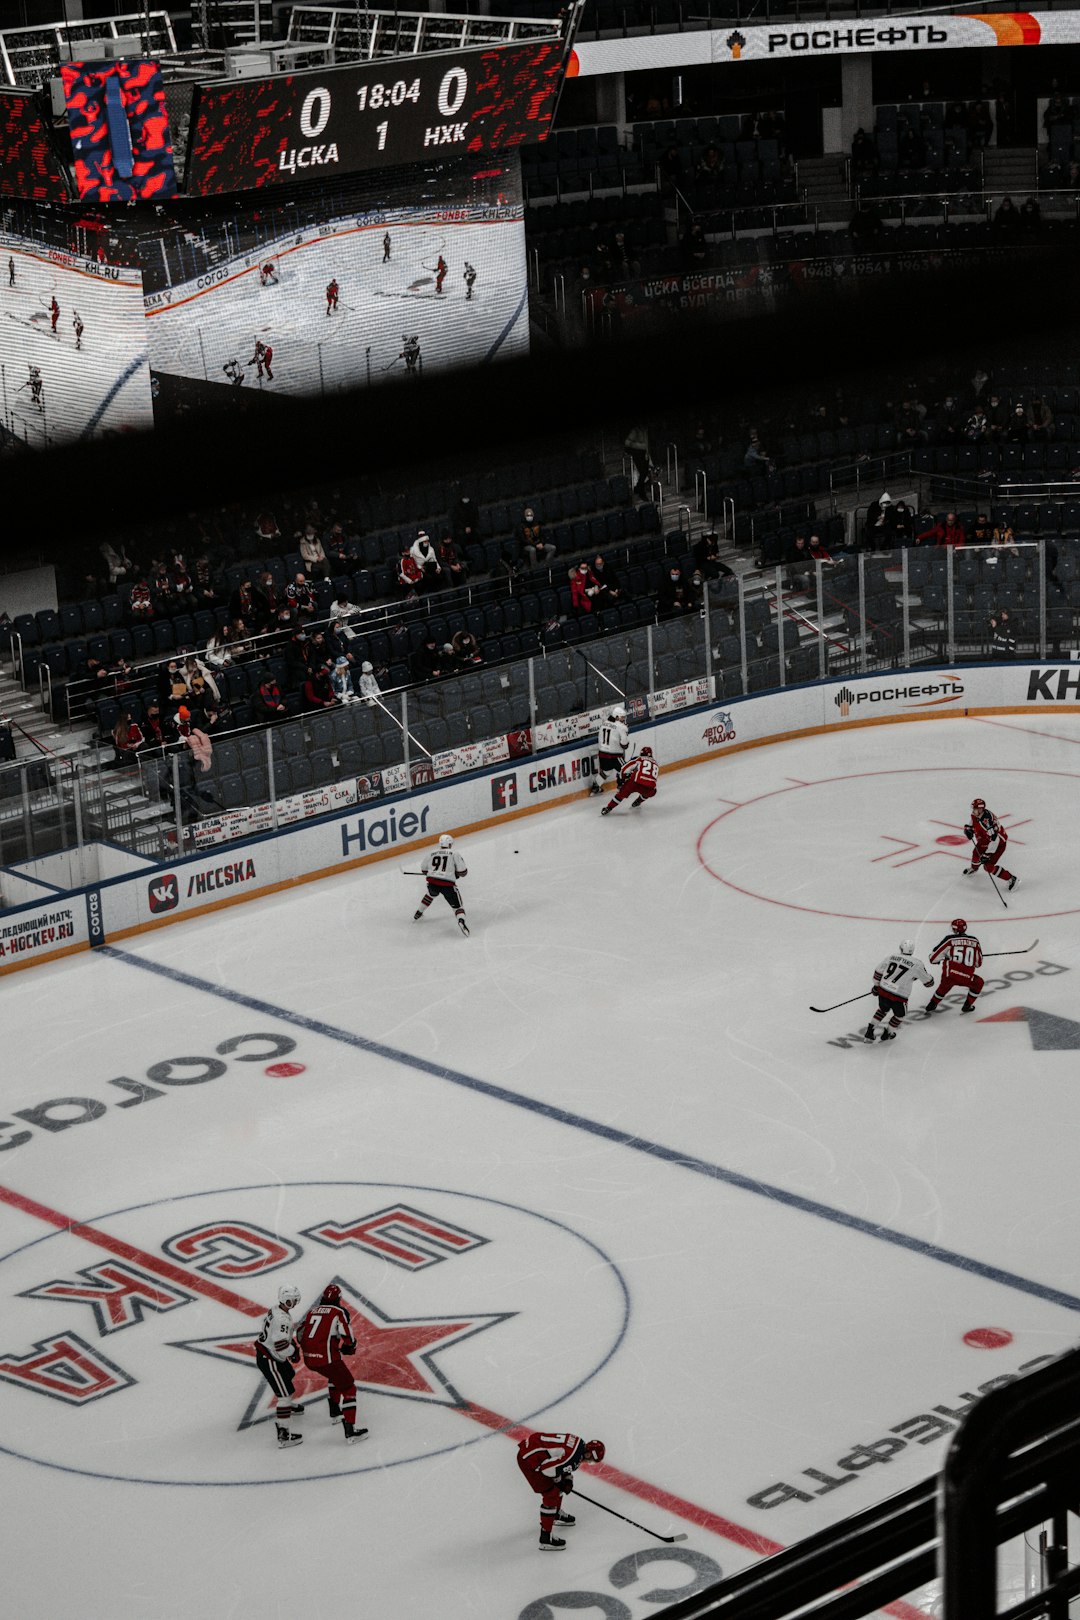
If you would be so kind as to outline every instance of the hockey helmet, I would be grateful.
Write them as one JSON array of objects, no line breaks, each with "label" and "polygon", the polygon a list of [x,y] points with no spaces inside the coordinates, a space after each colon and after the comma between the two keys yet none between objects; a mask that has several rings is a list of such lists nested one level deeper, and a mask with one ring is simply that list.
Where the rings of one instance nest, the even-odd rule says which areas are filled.
[{"label": "hockey helmet", "polygon": [[615,705],[610,711],[609,718],[618,721],[625,721],[626,717],[626,709],[621,705]]},{"label": "hockey helmet", "polygon": [[954,933],[960,935],[966,935],[968,926],[966,920],[961,918],[954,918],[951,922],[950,926]]},{"label": "hockey helmet", "polygon": [[912,956],[915,948],[913,941],[907,940],[901,940],[899,947],[899,953],[904,956]]},{"label": "hockey helmet", "polygon": [[606,1448],[603,1442],[597,1439],[593,1439],[585,1442],[583,1453],[584,1460],[595,1463],[603,1462],[606,1452]]},{"label": "hockey helmet", "polygon": [[439,849],[448,850],[452,848],[453,842],[451,835],[443,834],[439,840]]},{"label": "hockey helmet", "polygon": [[285,1283],[279,1286],[278,1299],[279,1306],[284,1310],[288,1311],[293,1309],[299,1304],[301,1296],[298,1287],[292,1283]]},{"label": "hockey helmet", "polygon": [[653,751],[650,746],[646,745],[641,748],[640,753],[643,756],[652,757]]},{"label": "hockey helmet", "polygon": [[978,813],[982,812],[986,810],[986,803],[984,799],[980,798],[973,799],[971,807],[973,812]]},{"label": "hockey helmet", "polygon": [[340,1286],[332,1283],[326,1286],[322,1293],[322,1302],[327,1304],[340,1305],[342,1296]]}]

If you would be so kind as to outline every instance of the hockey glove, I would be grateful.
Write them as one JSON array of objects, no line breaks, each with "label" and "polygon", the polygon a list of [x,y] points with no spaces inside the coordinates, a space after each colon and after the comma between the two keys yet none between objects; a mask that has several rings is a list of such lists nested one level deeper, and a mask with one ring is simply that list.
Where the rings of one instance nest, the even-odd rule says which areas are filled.
[{"label": "hockey glove", "polygon": [[342,1342],[342,1353],[350,1356],[356,1354],[356,1343],[350,1340]]},{"label": "hockey glove", "polygon": [[973,826],[968,825],[964,827],[965,836],[970,840],[974,840],[974,833]]},{"label": "hockey glove", "polygon": [[572,1475],[569,1471],[565,1471],[556,1477],[556,1485],[562,1494],[570,1494],[573,1490],[573,1479]]}]

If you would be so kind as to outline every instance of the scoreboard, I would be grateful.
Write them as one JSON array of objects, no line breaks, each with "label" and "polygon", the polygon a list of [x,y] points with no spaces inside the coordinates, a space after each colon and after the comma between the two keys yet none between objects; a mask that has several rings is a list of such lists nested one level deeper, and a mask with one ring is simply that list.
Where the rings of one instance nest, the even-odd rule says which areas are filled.
[{"label": "scoreboard", "polygon": [[320,68],[266,79],[201,84],[193,104],[184,190],[193,195],[213,195],[407,164],[503,152],[522,143],[545,138],[554,115],[565,62],[565,43],[554,37],[540,42],[381,59],[339,68]]}]

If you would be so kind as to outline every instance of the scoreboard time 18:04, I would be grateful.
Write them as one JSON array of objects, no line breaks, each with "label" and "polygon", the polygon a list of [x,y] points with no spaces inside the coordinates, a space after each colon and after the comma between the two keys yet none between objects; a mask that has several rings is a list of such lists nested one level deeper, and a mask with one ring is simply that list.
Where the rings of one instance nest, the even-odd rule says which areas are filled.
[{"label": "scoreboard time 18:04", "polygon": [[[398,79],[391,83],[365,82],[355,87],[355,109],[359,114],[403,108],[407,102],[419,109],[421,98],[421,76],[410,79]],[[317,86],[310,90],[303,101],[300,112],[300,128],[305,139],[314,140],[324,133],[330,123],[333,107],[331,92],[326,86]],[[467,96],[469,85],[468,75],[462,66],[455,65],[443,72],[436,90],[436,107],[441,118],[452,119],[461,111]],[[375,125],[378,151],[385,150],[391,120],[387,119]]]}]

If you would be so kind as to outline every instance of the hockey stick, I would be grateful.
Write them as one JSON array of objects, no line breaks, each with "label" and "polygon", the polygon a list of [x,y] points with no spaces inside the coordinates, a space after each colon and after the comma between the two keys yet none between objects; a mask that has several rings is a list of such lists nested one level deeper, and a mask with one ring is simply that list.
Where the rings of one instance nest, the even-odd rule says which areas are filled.
[{"label": "hockey stick", "polygon": [[870,990],[831,1006],[823,1008],[812,1006],[808,1009],[818,1013],[823,1013],[830,1012],[858,1000],[874,994],[874,990]]},{"label": "hockey stick", "polygon": [[658,1540],[669,1544],[682,1542],[688,1539],[685,1533],[667,1536],[651,1531],[646,1527],[611,1508],[574,1489],[573,1495],[618,1518]]},{"label": "hockey stick", "polygon": [[427,875],[418,870],[406,869],[399,869],[400,875],[419,876],[425,876]]},{"label": "hockey stick", "polygon": [[1008,906],[992,873],[987,869],[987,873],[1003,906],[1008,910]]},{"label": "hockey stick", "polygon": [[625,701],[626,695],[613,681],[591,662],[583,652],[576,646],[572,649],[580,655],[586,664],[594,673],[598,678],[602,680],[618,693]]},{"label": "hockey stick", "polygon": [[1008,951],[988,953],[984,953],[984,958],[1009,956],[1019,954],[1026,954],[1035,949],[1039,942],[1037,938],[1031,945],[1021,950]]}]

